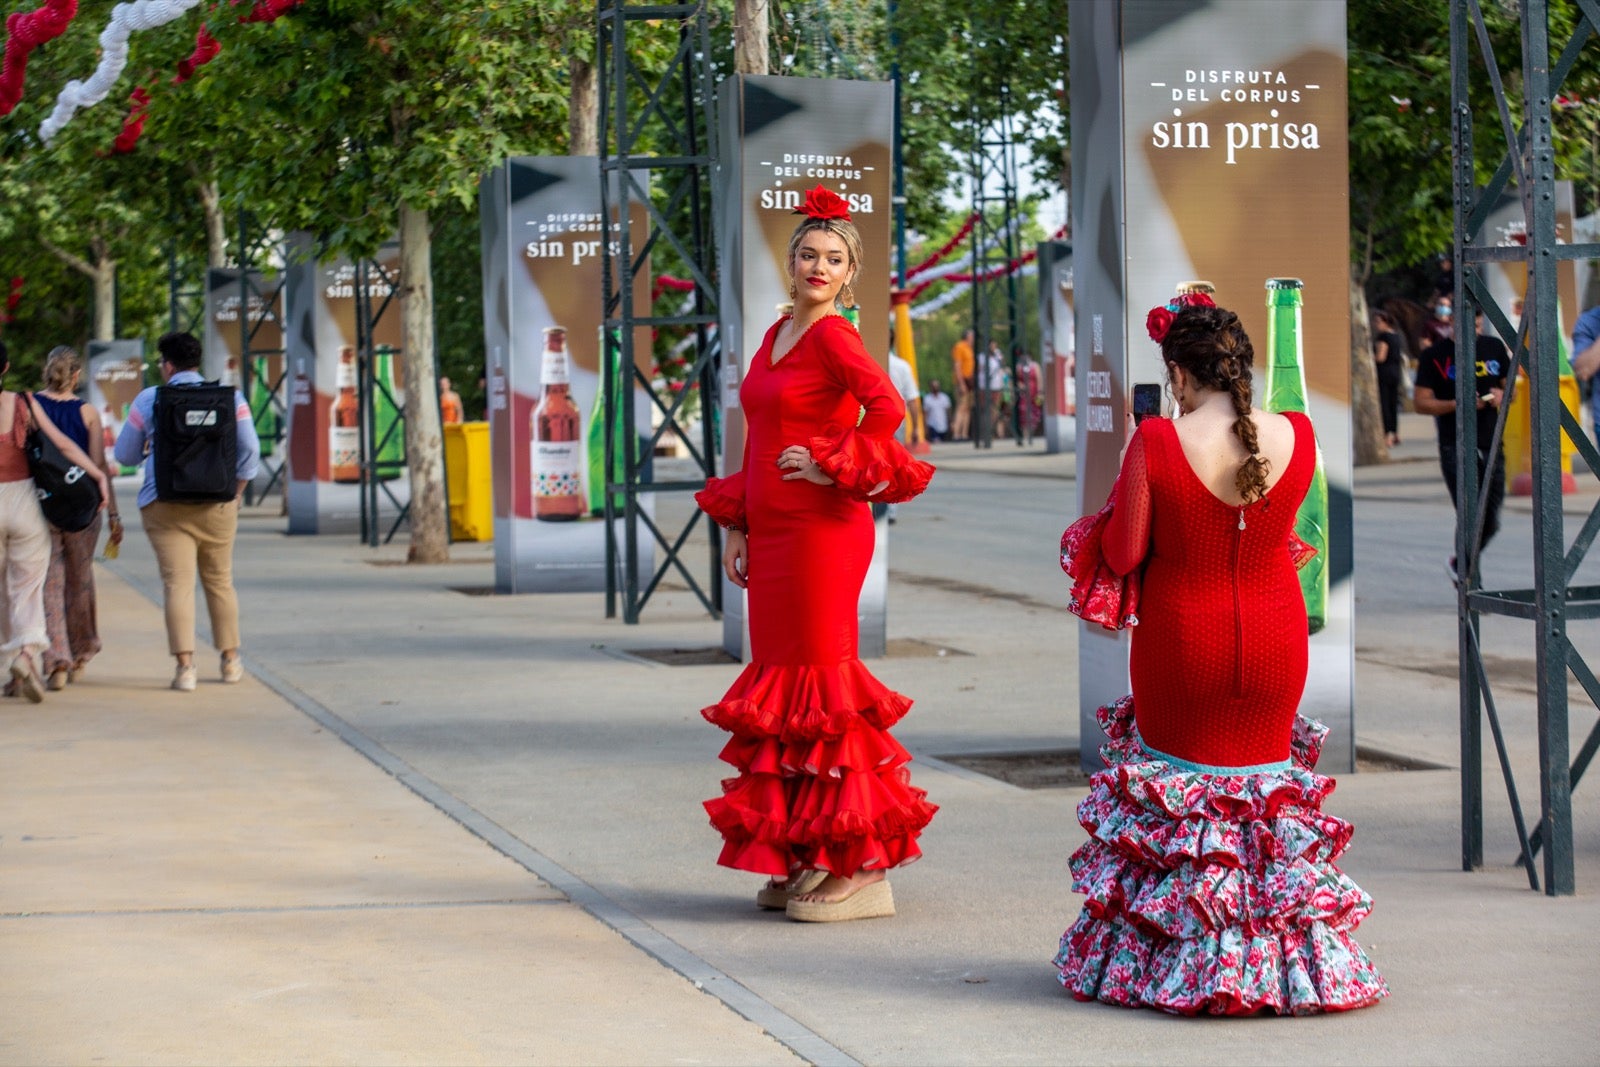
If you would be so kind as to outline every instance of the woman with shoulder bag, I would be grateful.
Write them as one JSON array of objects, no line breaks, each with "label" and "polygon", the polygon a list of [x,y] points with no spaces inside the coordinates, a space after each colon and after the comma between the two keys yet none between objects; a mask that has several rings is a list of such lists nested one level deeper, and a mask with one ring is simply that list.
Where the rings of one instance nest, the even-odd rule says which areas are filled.
[{"label": "woman with shoulder bag", "polygon": [[[44,654],[42,668],[49,690],[62,690],[69,681],[78,681],[89,660],[102,648],[98,635],[93,560],[102,522],[98,513],[86,528],[72,532],[51,525],[51,556],[43,593],[46,626],[50,644]],[[40,410],[102,470],[106,467],[104,436],[99,413],[76,394],[82,379],[81,357],[69,346],[62,345],[50,350],[44,372],[44,389],[32,395]],[[115,500],[103,494],[110,524],[110,543],[119,544],[123,534]]]},{"label": "woman with shoulder bag", "polygon": [[[28,402],[19,394],[0,389],[0,564],[7,598],[5,611],[0,619],[0,653],[7,657],[15,691],[35,703],[43,700],[43,687],[34,656],[49,645],[44,618],[43,587],[50,559],[50,529],[42,514],[24,449],[32,419]],[[102,471],[41,412],[37,420],[40,430],[71,459],[96,479],[104,498],[109,488]],[[0,379],[9,369],[5,346],[0,342]]]}]

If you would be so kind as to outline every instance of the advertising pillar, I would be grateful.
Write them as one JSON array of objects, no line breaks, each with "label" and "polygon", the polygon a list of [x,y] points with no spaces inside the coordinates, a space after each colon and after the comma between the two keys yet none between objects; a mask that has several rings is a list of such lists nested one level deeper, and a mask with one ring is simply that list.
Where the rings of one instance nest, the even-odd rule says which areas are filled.
[{"label": "advertising pillar", "polygon": [[[489,432],[492,463],[496,589],[503,593],[604,591],[606,586],[604,389],[601,380],[601,330],[604,319],[604,256],[599,162],[595,157],[514,157],[490,173],[480,185]],[[634,385],[635,448],[643,448],[652,430],[653,400]],[[639,328],[634,348],[640,370],[649,375],[653,348],[649,329]],[[649,314],[649,277],[634,278],[635,314]],[[639,538],[640,568],[648,571],[653,554],[651,537]],[[632,233],[649,232],[643,205],[630,218]]]},{"label": "advertising pillar", "polygon": [[[893,91],[889,83],[742,75],[727,78],[719,89],[720,159],[717,173],[725,216],[718,220],[722,360],[723,474],[740,468],[745,431],[737,393],[744,369],[788,298],[787,249],[806,190],[822,185],[846,198],[863,242],[865,258],[853,287],[860,304],[858,328],[868,351],[886,368],[890,343]],[[859,600],[860,656],[882,656],[886,648],[887,528],[883,507],[874,507],[878,543]],[[749,658],[743,591],[723,578],[724,646],[731,654]]]},{"label": "advertising pillar", "polygon": [[369,327],[375,357],[392,374],[391,393],[403,404],[402,360],[403,316],[400,296],[394,293],[399,277],[399,245],[387,244],[365,267],[347,260],[313,261],[313,242],[308,234],[290,234],[284,293],[285,355],[288,362],[289,413],[287,502],[290,534],[357,533],[362,527],[362,462],[375,462],[375,476],[389,481],[389,493],[379,493],[376,521],[387,530],[409,499],[409,481],[402,465],[380,463],[382,457],[363,457],[360,421],[357,291],[359,285],[374,312]]},{"label": "advertising pillar", "polygon": [[100,413],[109,462],[111,450],[124,422],[129,405],[144,386],[143,341],[138,339],[88,341],[86,356],[88,384],[85,399]]},{"label": "advertising pillar", "polygon": [[[1321,447],[1328,492],[1326,568],[1329,583],[1322,627],[1310,636],[1310,668],[1300,711],[1330,727],[1322,765],[1332,771],[1353,769],[1353,618],[1345,4],[1336,0],[1284,0],[1267,6],[1248,0],[1177,3],[1162,0],[1072,1],[1073,243],[1082,252],[1076,263],[1078,513],[1093,512],[1106,501],[1131,429],[1134,386],[1166,384],[1159,348],[1145,333],[1144,316],[1186,280],[1206,279],[1217,303],[1238,313],[1255,346],[1255,403],[1263,408],[1270,350],[1269,303],[1296,279],[1306,402]],[[1128,691],[1127,635],[1080,623],[1080,736],[1085,765],[1098,766],[1095,707]]]},{"label": "advertising pillar", "polygon": [[1076,447],[1075,406],[1076,399],[1074,307],[1072,245],[1063,241],[1046,241],[1037,246],[1038,285],[1042,368],[1045,395],[1044,422],[1047,453],[1072,452]]},{"label": "advertising pillar", "polygon": [[203,376],[241,389],[245,379],[245,365],[248,358],[249,391],[247,397],[261,444],[261,469],[254,484],[259,488],[281,483],[280,469],[285,463],[283,425],[286,411],[284,342],[282,326],[282,286],[253,270],[247,279],[248,299],[242,301],[238,270],[213,268],[206,273]]}]

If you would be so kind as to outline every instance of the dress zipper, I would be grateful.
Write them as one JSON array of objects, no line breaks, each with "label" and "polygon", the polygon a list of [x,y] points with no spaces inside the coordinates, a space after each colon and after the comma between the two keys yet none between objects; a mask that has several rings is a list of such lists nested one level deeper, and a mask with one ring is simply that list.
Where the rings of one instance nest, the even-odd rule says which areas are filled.
[{"label": "dress zipper", "polygon": [[1244,508],[1240,506],[1239,513],[1238,531],[1233,548],[1233,596],[1235,603],[1235,696],[1243,697],[1242,665],[1244,656],[1243,641],[1242,606],[1240,591],[1240,563],[1243,532],[1246,528]]}]

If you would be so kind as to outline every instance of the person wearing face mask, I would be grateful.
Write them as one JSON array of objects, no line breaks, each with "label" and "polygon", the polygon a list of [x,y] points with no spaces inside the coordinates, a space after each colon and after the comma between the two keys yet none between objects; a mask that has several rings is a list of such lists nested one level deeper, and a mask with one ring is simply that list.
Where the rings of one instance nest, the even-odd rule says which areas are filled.
[{"label": "person wearing face mask", "polygon": [[739,393],[748,431],[740,470],[710,480],[695,500],[727,532],[722,562],[727,580],[746,591],[752,660],[720,701],[702,711],[704,718],[732,735],[720,755],[738,771],[704,807],[724,839],[719,864],[768,876],[755,901],[798,921],[827,922],[894,915],[886,871],[919,858],[918,837],[937,809],[908,779],[909,754],[888,732],[912,703],[874,678],[858,658],[858,599],[876,541],[870,504],[908,501],[926,488],[934,469],[913,457],[895,437],[907,410],[901,395],[840,309],[855,303],[851,287],[863,263],[863,246],[844,199],[820,186],[808,193],[786,254],[793,310],[771,326],[749,365]]},{"label": "person wearing face mask", "polygon": [[1426,350],[1441,341],[1453,340],[1454,329],[1453,318],[1453,298],[1448,294],[1436,295],[1432,310],[1432,314],[1424,326],[1420,340],[1421,347]]}]

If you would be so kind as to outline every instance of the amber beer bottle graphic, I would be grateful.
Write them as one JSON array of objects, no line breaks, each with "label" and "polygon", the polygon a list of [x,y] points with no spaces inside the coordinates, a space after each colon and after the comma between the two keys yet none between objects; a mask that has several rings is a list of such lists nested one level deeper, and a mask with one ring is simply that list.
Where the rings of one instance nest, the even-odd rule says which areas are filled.
[{"label": "amber beer bottle graphic", "polygon": [[329,428],[329,466],[331,480],[340,483],[351,483],[360,481],[360,450],[359,407],[356,392],[356,375],[355,352],[351,346],[341,347],[336,379],[337,395],[333,403]]},{"label": "amber beer bottle graphic", "polygon": [[580,412],[570,393],[570,371],[565,327],[546,327],[541,370],[542,396],[530,419],[531,471],[535,518],[541,521],[575,521],[589,509],[583,491],[581,467],[584,460]]},{"label": "amber beer bottle graphic", "polygon": [[[1273,412],[1295,411],[1308,414],[1307,392],[1302,349],[1302,281],[1291,278],[1276,278],[1266,280],[1269,354],[1263,391],[1266,410]],[[1294,531],[1299,538],[1316,549],[1317,554],[1300,569],[1299,577],[1307,608],[1309,632],[1314,634],[1325,627],[1329,586],[1328,555],[1328,525],[1329,499],[1325,466],[1319,444],[1312,482],[1298,512]]]}]

